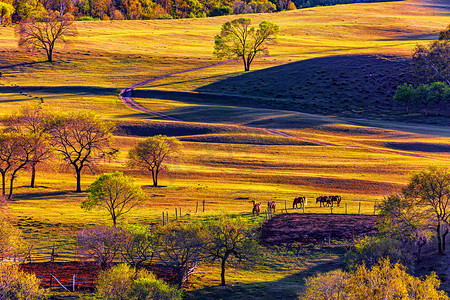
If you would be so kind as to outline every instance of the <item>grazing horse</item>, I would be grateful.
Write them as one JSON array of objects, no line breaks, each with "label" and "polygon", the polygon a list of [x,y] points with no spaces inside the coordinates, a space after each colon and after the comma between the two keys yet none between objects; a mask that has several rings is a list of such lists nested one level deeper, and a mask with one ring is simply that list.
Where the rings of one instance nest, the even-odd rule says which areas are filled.
[{"label": "grazing horse", "polygon": [[274,201],[268,201],[268,210],[270,210],[274,212],[275,212],[276,204],[276,202]]},{"label": "grazing horse", "polygon": [[320,197],[316,198],[316,203],[320,203],[320,207],[322,207],[322,202],[324,207],[325,207],[325,204],[328,206],[332,204],[330,197],[326,196],[318,196]]},{"label": "grazing horse", "polygon": [[261,203],[257,202],[259,203],[254,203],[253,209],[252,212],[253,214],[259,216],[260,211],[260,207]]},{"label": "grazing horse", "polygon": [[298,208],[298,204],[302,204],[300,205],[305,206],[307,201],[306,197],[302,196],[304,197],[299,197],[295,198],[293,204],[293,208]]},{"label": "grazing horse", "polygon": [[341,198],[341,196],[337,195],[333,196],[328,197],[331,199],[331,204],[333,204],[333,202],[336,202],[337,206],[340,206]]}]

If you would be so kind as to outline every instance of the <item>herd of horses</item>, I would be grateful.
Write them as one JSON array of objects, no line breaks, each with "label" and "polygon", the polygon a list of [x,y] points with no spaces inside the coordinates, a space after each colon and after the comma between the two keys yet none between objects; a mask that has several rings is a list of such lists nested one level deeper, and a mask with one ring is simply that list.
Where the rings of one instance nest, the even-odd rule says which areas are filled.
[{"label": "herd of horses", "polygon": [[[342,199],[341,196],[337,195],[333,195],[329,196],[320,196],[316,198],[316,204],[319,203],[320,207],[324,206],[333,206],[335,202],[337,206],[340,206],[340,203]],[[304,196],[299,196],[301,197],[296,197],[293,202],[293,209],[298,208],[298,204],[299,206],[304,208],[307,204],[307,198]],[[253,207],[252,213],[255,215],[259,215],[261,208],[261,204],[260,202],[256,202],[252,199]],[[268,207],[268,211],[276,212],[275,211],[276,205],[276,201],[268,201],[267,205]]]}]

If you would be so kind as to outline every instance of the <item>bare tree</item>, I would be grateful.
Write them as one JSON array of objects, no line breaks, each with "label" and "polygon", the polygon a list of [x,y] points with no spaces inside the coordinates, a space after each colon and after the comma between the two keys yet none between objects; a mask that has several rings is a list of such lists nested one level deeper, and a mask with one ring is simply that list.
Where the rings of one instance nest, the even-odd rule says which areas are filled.
[{"label": "bare tree", "polygon": [[177,138],[160,135],[150,137],[145,140],[138,143],[137,146],[129,151],[129,165],[135,167],[148,171],[152,174],[153,184],[154,188],[158,186],[158,175],[162,169],[162,165],[165,159],[174,154],[180,151],[181,144]]},{"label": "bare tree", "polygon": [[73,16],[68,13],[62,16],[56,11],[51,11],[41,20],[32,19],[22,22],[17,28],[17,33],[19,36],[19,40],[18,45],[27,49],[36,50],[44,50],[46,53],[48,62],[53,62],[53,52],[57,43],[62,43],[66,44],[69,42],[69,38],[77,35],[77,32],[73,23]]},{"label": "bare tree", "polygon": [[252,21],[251,19],[242,17],[225,23],[222,26],[220,34],[215,36],[215,48],[214,53],[218,58],[229,57],[229,58],[242,59],[245,71],[249,71],[252,62],[257,55],[268,55],[268,50],[267,45],[272,44],[276,42],[276,38],[279,32],[279,26],[269,21],[262,21],[257,28],[250,26]]},{"label": "bare tree", "polygon": [[133,182],[129,177],[125,176],[120,172],[116,172],[114,173],[106,173],[101,175],[97,179],[88,189],[89,195],[87,200],[83,201],[82,208],[89,210],[96,206],[101,207],[107,210],[111,217],[113,222],[113,225],[116,226],[117,218],[128,212],[137,205],[144,199],[144,195],[142,189]]},{"label": "bare tree", "polygon": [[17,132],[31,133],[34,137],[33,142],[33,152],[30,159],[29,165],[31,169],[31,180],[30,187],[35,188],[36,168],[37,164],[41,163],[50,158],[52,154],[51,148],[49,144],[49,136],[48,115],[47,113],[43,111],[42,107],[38,105],[27,105],[22,107],[20,111],[8,118],[8,127]]},{"label": "bare tree", "polygon": [[110,266],[113,261],[120,253],[121,243],[125,235],[121,229],[114,227],[98,226],[91,229],[85,229],[78,233],[78,244],[81,251],[87,252],[88,256],[95,259],[103,270]]},{"label": "bare tree", "polygon": [[435,230],[438,243],[438,249],[439,253],[443,254],[445,249],[445,239],[449,231],[450,205],[450,173],[448,169],[441,167],[434,167],[432,166],[427,169],[419,172],[413,175],[408,185],[404,188],[403,192],[405,196],[415,199],[419,205],[423,206],[434,219]]},{"label": "bare tree", "polygon": [[0,135],[0,172],[2,175],[2,194],[5,195],[5,182],[8,171],[10,175],[10,186],[8,200],[12,200],[14,181],[17,176],[17,173],[29,163],[32,155],[36,138],[34,135],[14,132],[2,132]]},{"label": "bare tree", "polygon": [[60,153],[65,161],[74,167],[76,173],[77,183],[77,187],[76,192],[81,192],[81,173],[84,167],[92,169],[97,159],[101,158],[108,154],[109,143],[114,127],[113,123],[102,120],[97,116],[90,112],[79,111],[66,114],[55,115],[51,121],[51,127],[50,132],[52,140],[52,145],[56,151]]},{"label": "bare tree", "polygon": [[450,40],[443,40],[433,41],[432,43],[426,46],[417,46],[412,57],[412,72],[418,77],[430,81],[443,81],[450,85]]}]

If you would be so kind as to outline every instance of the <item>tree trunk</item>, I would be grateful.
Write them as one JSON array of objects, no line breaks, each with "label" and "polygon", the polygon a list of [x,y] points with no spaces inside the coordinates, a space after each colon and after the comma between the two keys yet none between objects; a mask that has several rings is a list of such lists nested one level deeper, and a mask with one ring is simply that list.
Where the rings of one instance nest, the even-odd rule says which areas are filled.
[{"label": "tree trunk", "polygon": [[440,221],[437,226],[437,234],[438,246],[438,250],[439,254],[444,254],[443,247],[441,231],[441,226]]},{"label": "tree trunk", "polygon": [[157,167],[156,169],[152,169],[152,173],[153,187],[157,187],[158,185],[158,175],[159,171]]},{"label": "tree trunk", "polygon": [[6,181],[5,177],[6,177],[5,173],[2,173],[2,195],[5,195],[6,193]]},{"label": "tree trunk", "polygon": [[223,260],[222,258],[221,267],[221,284],[219,285],[224,286],[226,285],[225,278],[225,272],[226,262],[226,258],[224,258]]},{"label": "tree trunk", "polygon": [[11,200],[12,199],[13,189],[13,185],[15,176],[15,172],[13,172],[12,176],[11,174],[10,187],[10,192],[9,190],[8,200]]},{"label": "tree trunk", "polygon": [[52,51],[53,49],[51,48],[47,50],[47,54],[48,62],[52,62],[53,61],[52,58]]},{"label": "tree trunk", "polygon": [[36,164],[34,161],[31,165],[31,181],[30,186],[31,188],[35,188],[35,184],[36,168]]},{"label": "tree trunk", "polygon": [[77,191],[77,193],[81,192],[81,169],[77,168],[76,169],[77,185],[76,193]]}]

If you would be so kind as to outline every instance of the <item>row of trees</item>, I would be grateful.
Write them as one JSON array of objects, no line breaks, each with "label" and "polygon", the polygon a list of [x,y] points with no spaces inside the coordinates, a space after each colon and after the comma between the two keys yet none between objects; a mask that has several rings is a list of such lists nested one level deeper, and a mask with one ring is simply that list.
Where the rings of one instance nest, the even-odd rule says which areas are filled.
[{"label": "row of trees", "polygon": [[[92,112],[84,111],[78,111],[67,113],[47,112],[39,106],[25,106],[19,111],[5,120],[7,126],[0,130],[0,173],[2,177],[2,194],[6,195],[6,180],[9,179],[9,190],[8,199],[12,199],[14,183],[21,170],[31,170],[31,187],[35,187],[36,169],[38,165],[57,155],[68,166],[72,167],[76,175],[76,192],[81,192],[81,179],[82,173],[86,168],[95,173],[99,160],[114,157],[118,150],[111,147],[111,137],[115,127],[113,123],[103,120]],[[129,165],[148,171],[152,175],[154,187],[158,185],[158,176],[163,168],[163,162],[172,154],[180,151],[181,144],[177,139],[164,136],[155,136],[141,142],[129,152]]]},{"label": "row of trees", "polygon": [[49,13],[56,12],[60,15],[69,15],[76,19],[83,20],[91,20],[96,19],[107,20],[111,19],[118,20],[180,18],[193,18],[210,17],[222,15],[250,13],[272,12],[290,9],[297,9],[291,0],[176,0],[77,0],[73,1],[65,0],[2,0],[0,3],[0,20],[1,24],[8,24],[12,22],[22,22],[33,18],[38,19],[42,18]]},{"label": "row of trees", "polygon": [[430,84],[422,84],[416,87],[410,84],[404,84],[397,87],[396,92],[394,96],[394,100],[405,105],[406,114],[410,112],[411,106],[414,108],[424,108],[425,115],[428,115],[430,109],[434,109],[436,115],[443,111],[447,111],[447,107],[450,103],[450,85],[444,82],[434,82]]},{"label": "row of trees", "polygon": [[90,229],[86,229],[79,233],[78,238],[79,247],[97,261],[103,269],[109,268],[114,260],[121,259],[134,268],[139,269],[144,265],[153,263],[157,261],[168,266],[177,274],[178,284],[180,288],[187,278],[190,270],[195,269],[198,263],[205,261],[213,262],[217,260],[221,267],[221,285],[226,285],[225,273],[227,265],[239,262],[249,261],[257,256],[258,246],[255,237],[255,233],[249,225],[242,219],[223,216],[217,219],[209,220],[202,223],[183,223],[173,222],[159,228],[151,233],[148,228],[136,226],[130,226],[122,228],[116,227],[97,227]]}]

